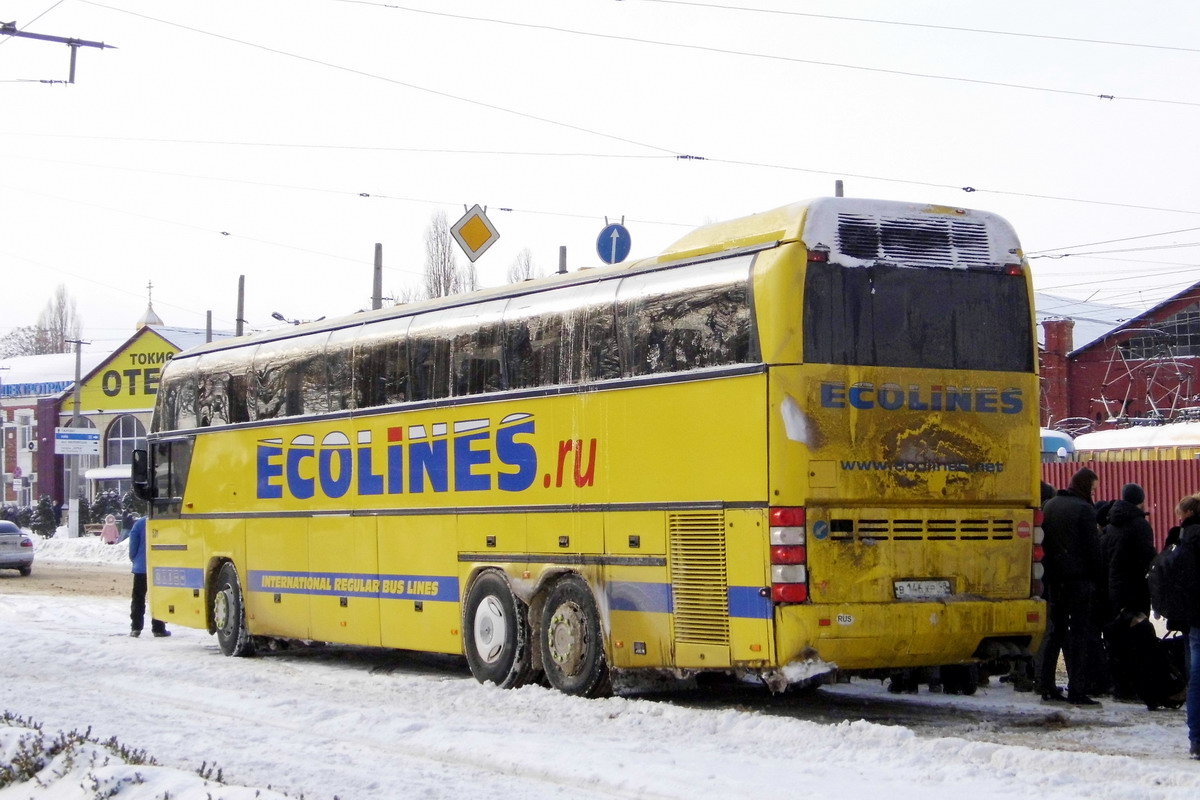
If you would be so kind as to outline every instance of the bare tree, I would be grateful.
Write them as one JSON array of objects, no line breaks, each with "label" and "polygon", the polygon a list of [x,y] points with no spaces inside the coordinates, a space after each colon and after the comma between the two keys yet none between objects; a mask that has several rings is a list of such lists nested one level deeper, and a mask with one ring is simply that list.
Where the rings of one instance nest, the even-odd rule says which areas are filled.
[{"label": "bare tree", "polygon": [[40,314],[36,325],[16,328],[0,340],[0,357],[9,357],[71,352],[70,340],[80,338],[81,323],[76,311],[75,301],[68,295],[65,286],[60,284],[57,288],[53,297]]},{"label": "bare tree", "polygon": [[443,297],[460,291],[458,267],[455,252],[455,245],[445,211],[438,211],[433,216],[425,235],[426,255],[424,282],[426,295],[430,298]]},{"label": "bare tree", "polygon": [[467,265],[459,270],[459,292],[470,292],[479,289],[477,269],[474,264],[469,262]]},{"label": "bare tree", "polygon": [[508,270],[508,283],[517,283],[530,279],[542,277],[542,270],[533,263],[531,250],[527,247],[518,253]]},{"label": "bare tree", "polygon": [[428,299],[477,290],[478,286],[478,278],[474,264],[469,263],[464,267],[459,265],[457,259],[457,245],[450,231],[450,227],[444,210],[434,214],[426,231],[426,259],[424,281],[424,289]]},{"label": "bare tree", "polygon": [[41,355],[56,352],[52,347],[46,332],[36,326],[17,327],[0,339],[0,358],[16,357],[32,355]]},{"label": "bare tree", "polygon": [[415,286],[411,284],[405,284],[398,290],[392,289],[385,300],[391,299],[393,305],[402,305],[426,299],[423,286]]},{"label": "bare tree", "polygon": [[59,284],[52,299],[48,303],[39,316],[37,327],[46,332],[52,344],[56,349],[52,352],[63,353],[70,351],[69,340],[80,339],[81,324],[77,314],[75,300],[68,295],[65,285]]}]

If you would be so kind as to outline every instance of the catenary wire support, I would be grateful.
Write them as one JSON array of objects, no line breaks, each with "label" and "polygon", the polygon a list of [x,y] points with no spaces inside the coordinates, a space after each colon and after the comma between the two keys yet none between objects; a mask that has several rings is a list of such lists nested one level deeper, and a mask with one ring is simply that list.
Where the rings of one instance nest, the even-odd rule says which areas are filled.
[{"label": "catenary wire support", "polygon": [[75,84],[75,79],[77,52],[79,47],[93,47],[103,49],[117,49],[116,46],[106,44],[102,42],[96,42],[67,37],[61,37],[18,30],[15,22],[0,23],[0,35],[4,35],[67,44],[70,49],[69,75],[67,81],[43,80],[42,83],[64,83]]}]

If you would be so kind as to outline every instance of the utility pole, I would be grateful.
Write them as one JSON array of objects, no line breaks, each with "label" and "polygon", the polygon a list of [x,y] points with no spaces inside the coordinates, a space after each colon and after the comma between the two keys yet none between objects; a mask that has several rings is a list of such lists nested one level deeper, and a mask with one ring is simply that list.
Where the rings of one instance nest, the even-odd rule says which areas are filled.
[{"label": "utility pole", "polygon": [[243,335],[244,325],[244,308],[245,286],[245,280],[244,275],[240,275],[238,281],[236,323],[236,333],[235,335],[239,337]]},{"label": "utility pole", "polygon": [[[96,42],[66,37],[39,34],[18,30],[15,22],[0,23],[0,35],[5,35],[67,44],[70,49],[70,57],[69,78],[65,83],[74,84],[77,50],[81,46],[105,49],[117,49],[112,45],[108,45],[102,42]],[[43,80],[44,83],[63,83],[63,81]]]},{"label": "utility pole", "polygon": [[[66,454],[70,462],[68,489],[68,538],[78,538],[81,534],[82,530],[79,524],[79,454]],[[91,343],[76,339],[64,341],[75,344],[75,378],[73,388],[73,402],[74,406],[71,425],[73,429],[79,429],[81,397],[81,345]]]},{"label": "utility pole", "polygon": [[373,278],[372,305],[372,310],[378,310],[382,308],[382,243],[375,243]]}]

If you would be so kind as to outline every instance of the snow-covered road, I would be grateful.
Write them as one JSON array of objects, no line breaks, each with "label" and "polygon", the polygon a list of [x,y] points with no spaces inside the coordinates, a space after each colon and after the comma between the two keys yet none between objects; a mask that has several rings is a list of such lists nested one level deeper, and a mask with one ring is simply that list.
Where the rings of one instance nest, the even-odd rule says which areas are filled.
[{"label": "snow-covered road", "polygon": [[[716,707],[643,699],[581,700],[535,686],[509,692],[477,684],[457,659],[339,648],[299,649],[251,659],[225,659],[207,633],[175,627],[171,639],[127,637],[127,603],[121,599],[0,594],[0,709],[42,723],[46,732],[92,729],[92,736],[144,750],[168,770],[121,766],[113,760],[65,780],[0,788],[0,798],[91,798],[99,795],[82,784],[137,774],[142,782],[122,784],[120,797],[191,797],[235,800],[255,793],[207,784],[186,774],[218,767],[225,782],[317,800],[479,797],[661,798],[806,796],[946,798],[1118,798],[1125,800],[1192,799],[1200,795],[1200,763],[1187,760],[1183,714],[1108,703],[1099,711],[1051,708],[996,681],[973,697],[892,697],[871,680],[820,690],[810,702],[822,705],[822,717],[846,711],[844,722],[805,721],[802,697],[773,702],[766,696]],[[861,721],[853,709],[876,710],[884,703],[936,722],[913,729]],[[0,726],[0,764],[18,733]],[[939,716],[957,736],[935,735]]]}]

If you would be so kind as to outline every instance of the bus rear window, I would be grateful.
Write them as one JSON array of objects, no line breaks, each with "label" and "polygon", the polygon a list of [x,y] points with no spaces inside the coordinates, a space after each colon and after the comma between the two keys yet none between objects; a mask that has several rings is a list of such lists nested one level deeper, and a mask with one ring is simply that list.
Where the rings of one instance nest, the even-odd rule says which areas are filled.
[{"label": "bus rear window", "polygon": [[1025,278],[986,270],[899,267],[893,266],[845,267],[829,263],[808,263],[805,281],[804,314],[804,360],[809,363],[997,371],[1033,372],[1032,320]]}]

